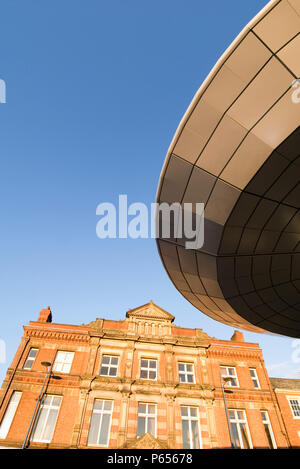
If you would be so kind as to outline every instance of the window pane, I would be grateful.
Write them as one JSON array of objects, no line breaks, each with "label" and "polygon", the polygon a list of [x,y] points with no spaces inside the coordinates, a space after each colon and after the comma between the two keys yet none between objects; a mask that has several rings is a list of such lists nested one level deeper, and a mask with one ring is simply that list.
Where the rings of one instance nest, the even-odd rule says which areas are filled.
[{"label": "window pane", "polygon": [[154,360],[150,361],[150,368],[152,368],[156,369],[156,361],[152,361]]},{"label": "window pane", "polygon": [[145,435],[145,421],[146,421],[145,417],[138,417],[137,431],[137,435],[138,437],[143,435],[144,433]]},{"label": "window pane", "polygon": [[62,364],[60,363],[54,363],[53,368],[53,370],[57,372],[61,372],[62,370]]},{"label": "window pane", "polygon": [[68,353],[67,355],[66,353],[65,361],[66,363],[71,364],[73,359],[73,355],[72,353]]},{"label": "window pane", "polygon": [[108,441],[109,434],[110,416],[109,414],[103,414],[102,418],[102,422],[100,432],[99,444],[102,445],[107,445]]},{"label": "window pane", "polygon": [[103,356],[102,359],[102,364],[109,364],[110,358],[109,360],[109,356]]},{"label": "window pane", "polygon": [[186,449],[190,449],[190,440],[189,425],[189,421],[187,420],[182,420],[182,430],[183,448]]},{"label": "window pane", "polygon": [[110,371],[110,376],[116,376],[117,374],[117,368],[111,368]]},{"label": "window pane", "polygon": [[114,402],[110,401],[104,401],[104,410],[106,410],[111,411],[112,409],[112,403]]},{"label": "window pane", "polygon": [[179,374],[179,378],[180,382],[185,382],[185,375],[181,374]]},{"label": "window pane", "polygon": [[246,427],[246,424],[244,423],[240,423],[241,437],[242,435],[243,447],[245,449],[249,449],[250,447],[249,443],[248,438]]},{"label": "window pane", "polygon": [[180,363],[179,363],[178,367],[179,371],[184,371],[184,364]]},{"label": "window pane", "polygon": [[156,371],[150,371],[149,374],[149,379],[153,379],[152,380],[156,379]]},{"label": "window pane", "polygon": [[181,407],[181,415],[184,416],[188,416],[188,408],[186,407]]},{"label": "window pane", "polygon": [[70,364],[66,363],[64,363],[62,367],[62,371],[65,373],[68,373],[70,370]]},{"label": "window pane", "polygon": [[146,368],[148,367],[148,360],[146,360],[142,359],[141,362],[141,367]]},{"label": "window pane", "polygon": [[148,375],[148,372],[145,370],[141,370],[140,377],[144,379],[147,379]]},{"label": "window pane", "polygon": [[14,391],[12,395],[9,403],[6,410],[0,426],[0,438],[6,438],[6,437],[8,433],[15,414],[19,402],[21,397],[21,392]]},{"label": "window pane", "polygon": [[31,369],[33,364],[33,360],[31,359],[27,359],[25,363],[23,368],[26,369]]},{"label": "window pane", "polygon": [[54,431],[56,421],[58,413],[58,410],[56,409],[51,409],[48,414],[47,422],[46,423],[43,434],[42,439],[46,441],[51,441]]},{"label": "window pane", "polygon": [[103,406],[103,401],[98,399],[97,398],[94,402],[94,406],[93,409],[96,410],[102,410]]},{"label": "window pane", "polygon": [[37,349],[33,349],[33,347],[30,351],[28,356],[31,358],[35,358],[37,353]]},{"label": "window pane", "polygon": [[18,404],[22,393],[17,391],[14,391],[11,397],[10,402],[14,404]]},{"label": "window pane", "polygon": [[50,406],[52,401],[52,396],[46,396],[48,395],[44,396],[42,402],[42,406]]},{"label": "window pane", "polygon": [[146,404],[138,404],[138,413],[140,413],[145,414],[146,412]]},{"label": "window pane", "polygon": [[197,409],[196,408],[192,408],[191,406],[190,411],[190,415],[194,417],[197,417]]},{"label": "window pane", "polygon": [[111,362],[111,364],[116,365],[118,364],[118,357],[112,357]]},{"label": "window pane", "polygon": [[189,383],[193,383],[193,375],[187,375],[187,380]]},{"label": "window pane", "polygon": [[148,425],[147,432],[148,432],[154,436],[155,436],[155,418],[151,417],[149,418],[148,419]]},{"label": "window pane", "polygon": [[231,423],[231,429],[233,440],[234,446],[237,448],[241,448],[237,427],[237,424],[235,423]]},{"label": "window pane", "polygon": [[100,426],[101,414],[97,413],[94,413],[92,416],[90,426],[88,438],[88,444],[92,445],[96,445],[98,443],[97,440],[99,430]]},{"label": "window pane", "polygon": [[192,435],[193,449],[200,449],[200,448],[199,429],[197,420],[192,420],[191,423],[192,431]]},{"label": "window pane", "polygon": [[59,407],[61,402],[61,397],[59,396],[54,396],[52,402],[52,406],[54,406]]},{"label": "window pane", "polygon": [[155,414],[155,405],[148,405],[148,413],[151,414]]},{"label": "window pane", "polygon": [[265,421],[267,421],[267,415],[265,411],[261,411],[262,420]]},{"label": "window pane", "polygon": [[107,376],[108,374],[108,372],[109,368],[107,367],[101,366],[100,374],[103,375]]},{"label": "window pane", "polygon": [[271,435],[269,425],[267,424],[264,425],[266,436],[267,436],[269,448],[274,449],[275,449]]},{"label": "window pane", "polygon": [[49,409],[42,409],[40,408],[35,427],[32,437],[32,441],[38,441],[42,440],[43,434],[43,429],[47,418],[48,410]]}]

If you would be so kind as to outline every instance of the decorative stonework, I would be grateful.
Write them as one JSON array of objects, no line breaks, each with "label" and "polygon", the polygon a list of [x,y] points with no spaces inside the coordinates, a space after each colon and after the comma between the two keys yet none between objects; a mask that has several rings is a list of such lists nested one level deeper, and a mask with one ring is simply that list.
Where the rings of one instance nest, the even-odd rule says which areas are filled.
[{"label": "decorative stonework", "polygon": [[86,342],[87,344],[91,338],[87,334],[83,334],[68,332],[62,332],[48,329],[44,329],[25,328],[25,336],[33,338],[54,340],[57,341]]},{"label": "decorative stonework", "polygon": [[105,321],[101,318],[96,318],[96,320],[91,322],[87,324],[82,324],[83,326],[90,327],[100,332],[103,328],[103,321]]},{"label": "decorative stonework", "polygon": [[172,315],[153,303],[151,299],[150,302],[137,308],[131,309],[127,311],[126,316],[128,318],[135,318],[147,320],[153,320],[162,321],[173,322],[174,318]]},{"label": "decorative stonework", "polygon": [[142,436],[131,442],[126,445],[126,448],[131,449],[167,449],[167,446],[163,443],[157,439],[151,434],[147,433]]},{"label": "decorative stonework", "polygon": [[260,356],[260,350],[258,349],[254,349],[236,348],[233,347],[231,348],[219,346],[217,347],[216,348],[214,343],[213,345],[209,350],[209,356],[212,357],[234,357],[234,359],[240,358],[245,359],[258,359]]}]

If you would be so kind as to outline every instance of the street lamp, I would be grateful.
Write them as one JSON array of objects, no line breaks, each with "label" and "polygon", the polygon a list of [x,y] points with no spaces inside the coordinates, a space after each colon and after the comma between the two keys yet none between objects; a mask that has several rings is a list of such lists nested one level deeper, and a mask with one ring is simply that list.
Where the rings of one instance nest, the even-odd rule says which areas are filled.
[{"label": "street lamp", "polygon": [[232,449],[236,449],[235,448],[233,441],[233,437],[230,422],[227,405],[225,394],[226,393],[230,393],[234,392],[228,389],[225,389],[226,384],[230,381],[231,381],[231,378],[229,377],[222,377],[221,375],[221,384],[222,392],[224,403],[226,415],[227,423],[230,437],[231,447]]},{"label": "street lamp", "polygon": [[51,373],[52,365],[50,362],[44,361],[40,363],[42,366],[47,367],[47,372],[46,372],[44,380],[34,409],[30,423],[28,428],[26,434],[22,447],[22,449],[26,449],[26,446],[27,442],[30,432],[33,427],[37,413],[37,410],[41,401],[45,384],[47,380]]}]

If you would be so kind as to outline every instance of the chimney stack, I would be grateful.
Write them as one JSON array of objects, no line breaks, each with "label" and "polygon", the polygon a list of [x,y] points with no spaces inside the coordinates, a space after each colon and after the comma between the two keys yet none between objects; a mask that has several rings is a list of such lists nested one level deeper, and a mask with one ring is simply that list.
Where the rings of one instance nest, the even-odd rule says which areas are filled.
[{"label": "chimney stack", "polygon": [[242,332],[241,332],[237,330],[235,330],[233,336],[231,337],[231,341],[238,342],[245,342],[245,340]]},{"label": "chimney stack", "polygon": [[50,306],[47,307],[47,308],[40,311],[39,315],[38,322],[46,322],[51,323],[52,321],[52,313],[50,309]]}]

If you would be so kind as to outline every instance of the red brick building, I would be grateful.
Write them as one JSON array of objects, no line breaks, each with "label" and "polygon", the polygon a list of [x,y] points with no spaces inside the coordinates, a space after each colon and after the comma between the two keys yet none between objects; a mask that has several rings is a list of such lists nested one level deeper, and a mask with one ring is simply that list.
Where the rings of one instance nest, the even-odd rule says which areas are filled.
[{"label": "red brick building", "polygon": [[261,350],[258,344],[245,342],[242,334],[236,330],[230,341],[220,340],[210,337],[200,329],[189,329],[176,327],[173,316],[151,302],[127,312],[124,321],[99,319],[86,325],[53,324],[50,308],[41,311],[38,321],[32,321],[24,327],[24,336],[4,380],[0,393],[0,447],[75,448],[228,448],[232,446],[244,448],[287,448],[300,446],[300,380],[286,380],[268,377]]}]

